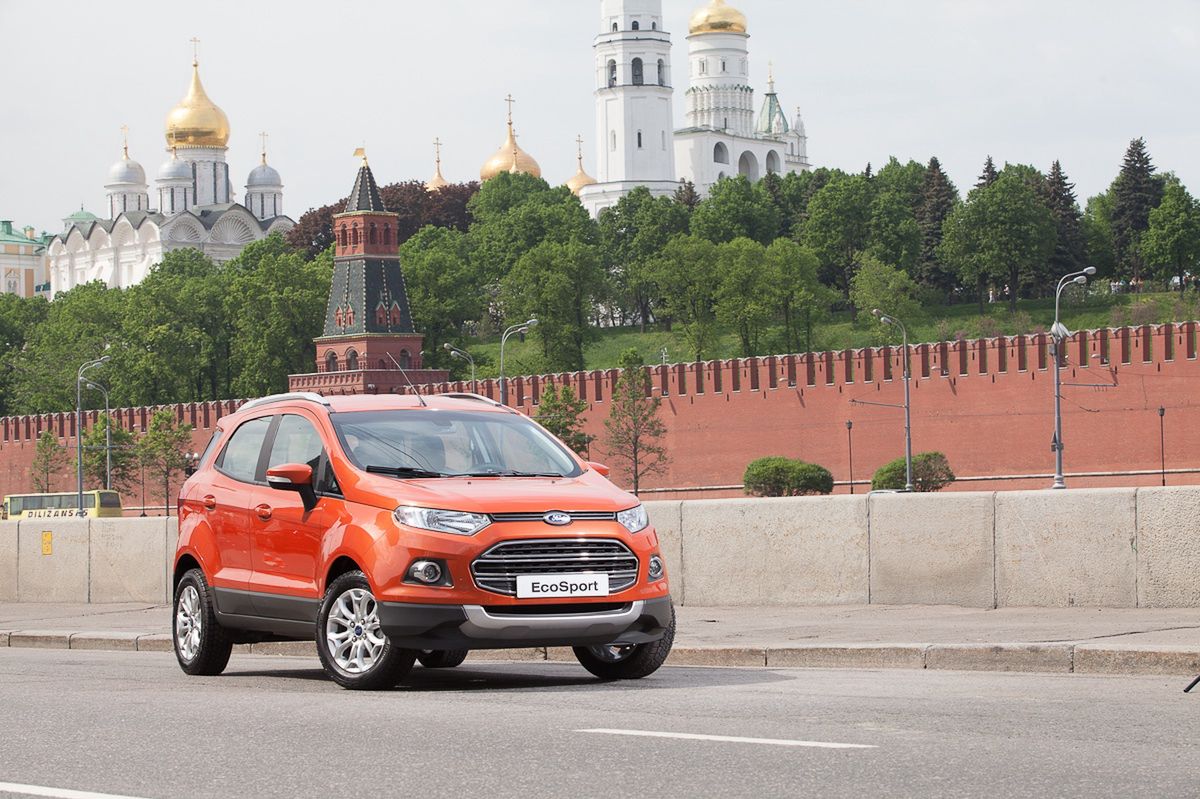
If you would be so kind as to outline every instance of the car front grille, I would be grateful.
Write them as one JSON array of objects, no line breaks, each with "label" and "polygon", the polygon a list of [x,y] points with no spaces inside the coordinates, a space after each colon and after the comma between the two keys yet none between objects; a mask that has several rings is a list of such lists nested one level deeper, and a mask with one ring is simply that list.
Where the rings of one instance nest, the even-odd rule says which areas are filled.
[{"label": "car front grille", "polygon": [[516,595],[516,579],[518,575],[540,575],[603,572],[609,574],[609,589],[611,594],[628,588],[636,582],[639,571],[639,561],[632,551],[621,542],[613,539],[542,539],[501,542],[491,547],[472,563],[471,570],[478,588],[499,594]]},{"label": "car front grille", "polygon": [[[494,522],[544,522],[544,517],[547,512],[515,512],[513,513],[494,513],[490,515]],[[563,511],[571,517],[572,522],[579,521],[616,521],[616,512],[590,511],[581,511],[575,512]]]}]

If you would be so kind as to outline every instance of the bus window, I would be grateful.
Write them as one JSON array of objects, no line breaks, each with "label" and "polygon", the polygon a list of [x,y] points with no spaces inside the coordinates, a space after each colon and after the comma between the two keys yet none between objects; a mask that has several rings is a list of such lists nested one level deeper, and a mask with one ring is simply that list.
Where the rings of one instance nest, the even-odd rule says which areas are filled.
[{"label": "bus window", "polygon": [[100,508],[121,508],[120,496],[117,492],[107,491],[99,492]]}]

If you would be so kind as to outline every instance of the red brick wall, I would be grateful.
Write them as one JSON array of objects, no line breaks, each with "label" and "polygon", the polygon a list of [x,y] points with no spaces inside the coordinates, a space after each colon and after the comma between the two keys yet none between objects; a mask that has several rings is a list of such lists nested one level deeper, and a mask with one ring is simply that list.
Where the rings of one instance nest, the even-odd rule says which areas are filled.
[{"label": "red brick wall", "polygon": [[[645,488],[690,489],[738,485],[747,462],[764,454],[798,457],[826,466],[842,484],[849,478],[846,420],[853,420],[854,478],[861,492],[878,466],[903,454],[903,410],[855,403],[854,400],[899,404],[903,398],[902,364],[898,347],[649,367],[653,393],[662,395],[671,463],[666,473],[646,480]],[[1159,405],[1165,408],[1167,484],[1200,484],[1200,363],[1197,359],[1197,323],[1078,332],[1064,349],[1063,401],[1066,472],[1070,486],[1157,485],[1160,480]],[[961,478],[988,478],[958,482],[957,491],[1048,487],[1055,462],[1051,449],[1053,376],[1047,336],[916,345],[912,355],[912,419],[914,452],[941,450]],[[27,490],[34,439],[46,426],[73,443],[72,414],[0,418],[0,493]],[[589,402],[588,431],[601,437],[592,449],[592,458],[605,461],[601,440],[616,370],[512,378],[509,400],[531,414],[545,385],[568,382]],[[216,419],[232,411],[238,402],[174,406],[179,419],[196,425],[195,449],[202,448]],[[120,410],[122,424],[139,431],[153,409]],[[738,489],[656,493],[657,497],[738,495]],[[471,390],[469,381],[428,386],[431,392]],[[480,380],[479,393],[498,398],[498,385]],[[69,469],[54,487],[67,491],[74,485]],[[1105,472],[1146,472],[1107,476]]]}]

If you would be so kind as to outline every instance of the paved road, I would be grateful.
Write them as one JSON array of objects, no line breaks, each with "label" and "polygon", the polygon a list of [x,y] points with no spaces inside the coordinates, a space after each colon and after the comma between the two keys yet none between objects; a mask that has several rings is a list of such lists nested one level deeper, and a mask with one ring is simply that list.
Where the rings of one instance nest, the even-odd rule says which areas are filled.
[{"label": "paved road", "polygon": [[[308,658],[235,657],[225,676],[188,679],[168,654],[0,649],[0,782],[140,797],[239,796],[603,797],[798,796],[1197,796],[1200,792],[1200,694],[1183,695],[1181,679],[944,672],[667,668],[639,683],[601,684],[572,663],[468,663],[452,671],[415,670],[406,685],[381,695],[345,692],[326,680]],[[657,732],[719,738],[634,736],[624,732]],[[819,748],[795,742],[853,744],[865,748]],[[580,732],[598,727],[623,733]],[[774,739],[775,743],[725,738]]]}]

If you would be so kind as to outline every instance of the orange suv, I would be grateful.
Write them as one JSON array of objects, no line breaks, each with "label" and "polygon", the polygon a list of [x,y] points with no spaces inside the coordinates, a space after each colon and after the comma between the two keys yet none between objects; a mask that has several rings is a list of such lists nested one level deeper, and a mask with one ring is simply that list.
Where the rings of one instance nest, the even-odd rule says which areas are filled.
[{"label": "orange suv", "polygon": [[173,648],[186,673],[209,676],[223,672],[235,643],[313,639],[328,676],[346,688],[370,689],[394,686],[418,660],[428,668],[461,664],[470,649],[570,646],[585,669],[604,679],[640,678],[654,672],[669,655],[676,620],[657,536],[637,498],[610,484],[603,466],[581,460],[542,427],[514,410],[477,395],[325,397],[300,392],[254,400],[222,420],[179,496],[179,538],[174,561]]}]

